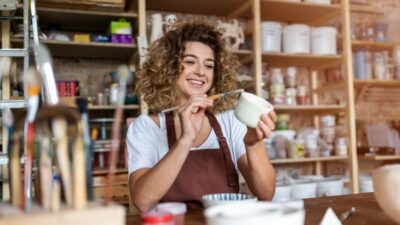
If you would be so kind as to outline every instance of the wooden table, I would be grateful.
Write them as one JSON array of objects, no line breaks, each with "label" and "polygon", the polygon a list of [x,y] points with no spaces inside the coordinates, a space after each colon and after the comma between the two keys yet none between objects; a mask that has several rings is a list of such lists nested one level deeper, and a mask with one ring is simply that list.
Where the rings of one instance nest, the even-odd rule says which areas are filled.
[{"label": "wooden table", "polygon": [[[396,225],[396,223],[386,215],[378,205],[372,193],[366,193],[362,194],[358,194],[348,195],[329,197],[309,199],[304,200],[306,212],[305,225],[319,225],[326,210],[330,207],[334,210],[337,215],[352,207],[356,207],[356,213],[351,216],[345,221],[344,225]],[[203,217],[203,210],[199,209],[200,210],[192,210],[187,212],[185,225],[205,225],[205,221]],[[137,214],[136,216],[127,216],[127,225],[140,225],[140,218]]]}]

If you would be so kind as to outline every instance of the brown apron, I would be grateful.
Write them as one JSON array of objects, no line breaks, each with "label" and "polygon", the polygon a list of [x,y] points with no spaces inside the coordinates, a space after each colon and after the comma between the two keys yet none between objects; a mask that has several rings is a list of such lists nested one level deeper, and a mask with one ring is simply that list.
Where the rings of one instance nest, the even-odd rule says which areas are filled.
[{"label": "brown apron", "polygon": [[[212,128],[215,132],[219,143],[220,149],[205,149],[190,151],[176,179],[170,189],[161,200],[161,202],[169,202],[173,201],[184,202],[190,205],[201,205],[201,197],[206,194],[223,193],[238,193],[239,187],[238,176],[233,162],[231,156],[228,145],[217,120],[213,114],[206,112]],[[166,113],[166,124],[169,148],[170,150],[177,140],[176,137],[173,113]]]}]

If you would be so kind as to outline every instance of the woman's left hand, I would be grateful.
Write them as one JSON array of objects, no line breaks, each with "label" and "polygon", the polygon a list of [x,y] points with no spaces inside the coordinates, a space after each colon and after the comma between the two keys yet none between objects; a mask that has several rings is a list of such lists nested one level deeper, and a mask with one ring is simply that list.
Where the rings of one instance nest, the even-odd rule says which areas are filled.
[{"label": "woman's left hand", "polygon": [[273,110],[272,112],[266,113],[261,115],[260,120],[256,128],[254,128],[248,127],[247,133],[246,134],[244,138],[244,142],[246,146],[252,146],[265,138],[269,138],[272,134],[272,132],[275,128],[275,123],[277,118],[276,114]]}]

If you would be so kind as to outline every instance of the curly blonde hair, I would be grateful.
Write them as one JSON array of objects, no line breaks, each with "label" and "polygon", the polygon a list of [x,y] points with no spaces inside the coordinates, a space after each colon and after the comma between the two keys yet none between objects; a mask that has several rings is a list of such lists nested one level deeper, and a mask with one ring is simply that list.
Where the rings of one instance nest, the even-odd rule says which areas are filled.
[{"label": "curly blonde hair", "polygon": [[[215,59],[214,74],[214,78],[212,86],[207,94],[210,95],[231,91],[236,89],[236,82],[235,77],[239,64],[238,60],[227,49],[224,42],[221,38],[221,33],[211,26],[203,21],[195,20],[190,22],[184,21],[177,22],[174,28],[149,46],[145,61],[138,72],[135,90],[136,94],[142,97],[145,102],[149,105],[150,112],[155,113],[171,107],[177,106],[178,102],[179,92],[176,86],[176,82],[183,69],[182,62],[186,42],[200,42],[208,46],[213,50]],[[215,101],[213,107],[208,110],[214,113],[222,112],[233,109],[237,96],[228,96]]]}]

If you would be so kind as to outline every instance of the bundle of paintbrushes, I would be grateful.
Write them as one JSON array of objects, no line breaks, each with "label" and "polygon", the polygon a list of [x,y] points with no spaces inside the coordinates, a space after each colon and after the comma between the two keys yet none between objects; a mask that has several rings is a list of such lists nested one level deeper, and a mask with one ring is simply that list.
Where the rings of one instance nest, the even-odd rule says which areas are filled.
[{"label": "bundle of paintbrushes", "polygon": [[[14,120],[11,111],[7,111],[4,116],[7,121],[8,140],[7,145],[9,156],[10,193],[12,206],[0,203],[0,216],[4,216],[0,224],[60,224],[76,224],[76,219],[85,221],[85,223],[108,224],[124,224],[125,216],[123,207],[112,204],[105,206],[100,202],[93,201],[92,184],[92,146],[88,128],[87,101],[83,100],[77,101],[81,114],[75,109],[54,104],[46,106],[39,106],[39,100],[41,85],[41,78],[33,68],[27,75],[28,79],[25,81],[28,87],[28,103],[29,107],[25,116],[16,116]],[[111,151],[116,154],[119,145],[120,124],[115,122],[113,134],[115,140]],[[123,66],[120,70],[123,78],[120,83],[120,99],[125,96],[125,89],[126,79],[129,74]],[[109,171],[109,181],[112,181],[112,175],[115,170],[116,160],[115,154],[111,159],[112,164]],[[122,99],[115,114],[115,121],[120,121],[122,116]],[[21,158],[26,160],[21,163]]]}]

